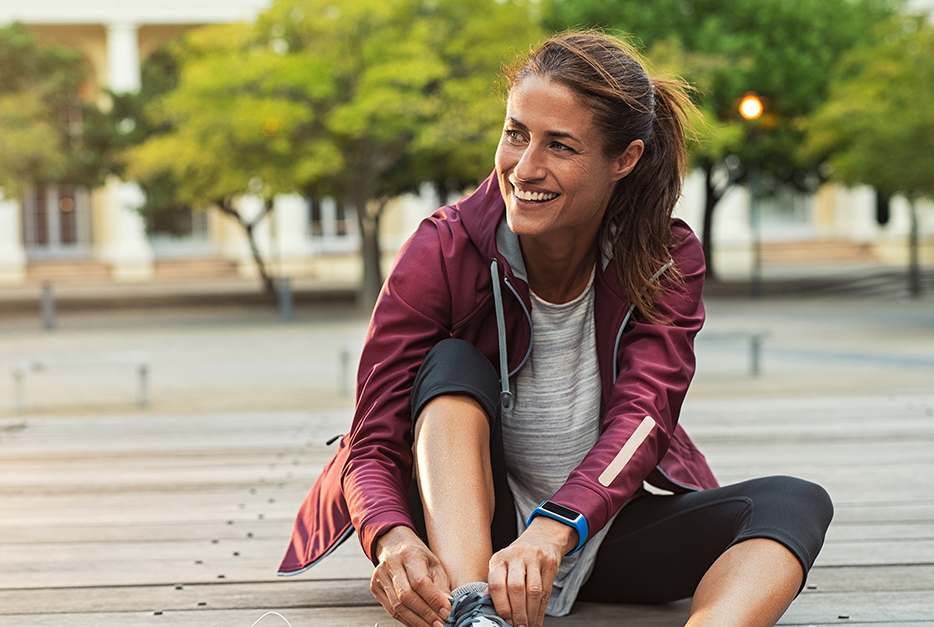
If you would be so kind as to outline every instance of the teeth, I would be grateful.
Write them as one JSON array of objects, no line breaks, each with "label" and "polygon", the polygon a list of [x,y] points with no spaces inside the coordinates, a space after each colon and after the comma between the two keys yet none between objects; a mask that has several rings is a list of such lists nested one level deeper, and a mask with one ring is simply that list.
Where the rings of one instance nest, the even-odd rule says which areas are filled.
[{"label": "teeth", "polygon": [[516,197],[522,200],[531,201],[545,201],[553,199],[557,197],[558,193],[525,192],[521,190],[514,188]]}]

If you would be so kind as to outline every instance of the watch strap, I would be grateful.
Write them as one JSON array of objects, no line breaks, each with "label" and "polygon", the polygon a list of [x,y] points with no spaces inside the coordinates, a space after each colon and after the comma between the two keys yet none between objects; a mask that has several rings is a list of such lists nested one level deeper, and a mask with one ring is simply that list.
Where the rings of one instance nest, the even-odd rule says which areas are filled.
[{"label": "watch strap", "polygon": [[[543,507],[551,501],[545,500],[539,506],[535,508],[526,521],[526,526],[530,525],[533,519],[538,516],[544,516],[560,522],[573,528],[577,531],[578,537],[578,545],[565,555],[570,556],[578,552],[582,547],[588,538],[588,526],[585,517],[577,511],[577,518],[572,520],[548,510]],[[565,509],[571,509],[564,506],[559,506]]]}]

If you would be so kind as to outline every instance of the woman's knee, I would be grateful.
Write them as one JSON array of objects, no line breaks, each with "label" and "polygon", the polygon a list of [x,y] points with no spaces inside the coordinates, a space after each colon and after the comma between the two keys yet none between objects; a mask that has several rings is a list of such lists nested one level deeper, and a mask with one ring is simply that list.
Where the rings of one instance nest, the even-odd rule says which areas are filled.
[{"label": "woman's knee", "polygon": [[830,494],[821,486],[813,482],[790,476],[773,476],[754,480],[760,493],[757,499],[757,506],[762,506],[766,503],[773,508],[780,508],[793,511],[795,515],[804,517],[823,530],[828,527],[833,516],[834,508]]},{"label": "woman's knee", "polygon": [[413,425],[431,403],[437,406],[436,399],[443,405],[446,399],[469,398],[486,414],[489,425],[496,419],[498,411],[498,378],[490,361],[470,343],[460,339],[450,338],[438,343],[428,354],[420,367],[415,379],[411,395]]},{"label": "woman's knee", "polygon": [[738,539],[742,541],[754,537],[770,538],[786,546],[798,559],[806,572],[810,569],[822,547],[826,533],[833,515],[833,505],[827,490],[815,483],[790,476],[777,476],[758,479],[747,483],[744,488],[753,502],[753,508]]}]

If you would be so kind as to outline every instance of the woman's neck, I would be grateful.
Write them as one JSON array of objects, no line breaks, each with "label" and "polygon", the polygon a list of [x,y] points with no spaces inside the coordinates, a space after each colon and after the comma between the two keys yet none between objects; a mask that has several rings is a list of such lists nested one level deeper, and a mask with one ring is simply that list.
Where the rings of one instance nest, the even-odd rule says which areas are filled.
[{"label": "woman's neck", "polygon": [[520,236],[520,243],[531,290],[540,298],[548,303],[561,304],[572,301],[583,293],[589,283],[597,259],[596,248],[592,246],[582,250],[568,247],[564,250],[557,250],[552,247],[537,246],[534,242],[525,242]]}]

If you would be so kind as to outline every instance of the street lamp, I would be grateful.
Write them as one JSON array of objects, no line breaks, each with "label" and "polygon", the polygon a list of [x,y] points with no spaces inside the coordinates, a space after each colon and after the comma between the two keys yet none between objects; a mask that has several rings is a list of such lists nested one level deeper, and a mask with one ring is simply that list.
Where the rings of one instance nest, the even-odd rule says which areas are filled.
[{"label": "street lamp", "polygon": [[[755,160],[749,165],[748,179],[749,203],[751,228],[754,241],[754,252],[751,287],[751,294],[753,298],[759,298],[762,294],[761,230],[761,219],[758,198],[758,185],[759,171],[758,164]],[[740,115],[748,121],[755,121],[762,115],[764,108],[763,102],[755,92],[747,92],[740,101],[738,107]],[[748,141],[755,140],[757,133],[757,127],[753,127],[749,132]]]},{"label": "street lamp", "polygon": [[755,92],[748,92],[741,100],[739,104],[739,110],[741,115],[748,120],[754,120],[760,117],[764,108],[762,101]]}]

